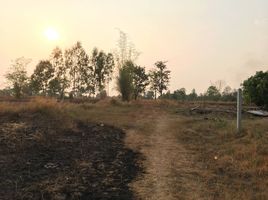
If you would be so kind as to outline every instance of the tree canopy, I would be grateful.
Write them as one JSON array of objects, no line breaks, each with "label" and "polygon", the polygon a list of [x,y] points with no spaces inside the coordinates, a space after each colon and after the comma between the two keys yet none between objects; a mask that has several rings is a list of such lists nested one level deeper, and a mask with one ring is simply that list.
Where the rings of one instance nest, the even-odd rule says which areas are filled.
[{"label": "tree canopy", "polygon": [[54,73],[55,71],[52,65],[49,60],[43,60],[45,61],[40,61],[36,67],[31,77],[31,83],[30,83],[32,90],[35,94],[39,94],[41,93],[46,96],[48,95],[51,84],[49,83],[51,82],[53,77],[54,77]]},{"label": "tree canopy", "polygon": [[105,87],[106,83],[108,83],[111,79],[111,78],[114,68],[115,65],[113,55],[110,53],[106,54],[105,52],[101,51],[100,51],[96,48],[95,47],[92,53],[91,61],[93,69],[94,76],[96,83],[96,89],[94,90],[98,90],[100,93]]},{"label": "tree canopy", "polygon": [[168,87],[170,79],[170,70],[167,70],[167,67],[166,62],[160,61],[159,61],[155,63],[155,69],[151,70],[150,74],[151,84],[151,91],[152,89],[155,93],[155,99],[158,92],[161,98],[162,96],[164,91],[168,89]]},{"label": "tree canopy", "polygon": [[257,106],[261,106],[266,108],[267,110],[268,108],[268,71],[264,72],[263,71],[259,71],[253,76],[252,76],[243,82],[243,93],[246,101],[255,103]]}]

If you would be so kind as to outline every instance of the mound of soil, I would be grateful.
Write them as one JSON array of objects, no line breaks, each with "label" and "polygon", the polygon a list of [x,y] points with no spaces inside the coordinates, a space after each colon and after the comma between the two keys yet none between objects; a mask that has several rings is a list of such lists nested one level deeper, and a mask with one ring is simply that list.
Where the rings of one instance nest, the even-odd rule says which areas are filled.
[{"label": "mound of soil", "polygon": [[32,116],[27,118],[19,116],[0,118],[0,199],[4,200],[17,199],[51,199],[58,200],[81,199],[132,199],[133,195],[128,185],[136,175],[139,169],[136,161],[139,155],[131,150],[126,148],[123,141],[125,135],[120,129],[102,124],[95,124],[76,122],[74,128],[66,130],[57,129],[55,122],[43,121],[39,119],[39,116]]}]

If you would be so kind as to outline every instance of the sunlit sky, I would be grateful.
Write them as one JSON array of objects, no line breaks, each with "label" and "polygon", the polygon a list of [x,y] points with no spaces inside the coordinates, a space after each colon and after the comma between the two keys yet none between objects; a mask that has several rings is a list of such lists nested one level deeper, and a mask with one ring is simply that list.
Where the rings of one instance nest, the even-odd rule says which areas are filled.
[{"label": "sunlit sky", "polygon": [[[154,63],[159,60],[166,60],[172,73],[170,89],[174,90],[185,86],[188,92],[195,87],[198,93],[204,92],[211,82],[224,79],[232,88],[237,88],[242,81],[257,70],[268,70],[268,0],[48,0],[44,1],[32,0],[0,0],[0,73],[1,77],[0,87],[4,86],[4,75],[13,59],[23,56],[33,60],[28,70],[31,72],[38,60],[48,58],[53,48],[58,45],[64,49],[72,45],[79,40],[87,51],[91,52],[95,46],[106,51],[111,51],[115,49],[118,36],[117,27],[127,33],[138,50],[142,53],[137,61],[140,65],[145,66],[148,70],[152,68]],[[45,32],[51,30],[56,32],[56,38],[49,39]]]}]

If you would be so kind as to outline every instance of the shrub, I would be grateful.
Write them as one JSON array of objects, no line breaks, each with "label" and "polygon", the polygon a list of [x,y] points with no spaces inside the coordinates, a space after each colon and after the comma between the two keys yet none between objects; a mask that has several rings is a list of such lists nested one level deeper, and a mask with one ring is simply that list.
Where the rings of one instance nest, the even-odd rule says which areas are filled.
[{"label": "shrub", "polygon": [[243,93],[246,101],[255,103],[257,106],[261,106],[267,109],[268,109],[268,70],[267,72],[259,71],[260,72],[256,72],[256,74],[243,82]]}]

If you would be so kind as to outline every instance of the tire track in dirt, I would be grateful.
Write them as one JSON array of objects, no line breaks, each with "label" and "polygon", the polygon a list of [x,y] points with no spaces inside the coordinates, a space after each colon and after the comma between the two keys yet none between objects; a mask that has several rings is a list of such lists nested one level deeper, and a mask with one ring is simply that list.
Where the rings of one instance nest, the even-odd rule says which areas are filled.
[{"label": "tire track in dirt", "polygon": [[[204,195],[203,191],[205,189],[199,180],[198,171],[199,171],[198,167],[194,165],[194,160],[193,152],[186,150],[176,137],[183,129],[183,120],[175,119],[165,113],[164,115],[159,116],[153,121],[151,121],[151,125],[155,127],[152,132],[146,133],[136,130],[132,130],[128,132],[126,141],[129,146],[141,152],[145,158],[142,164],[145,170],[144,174],[137,178],[137,180],[130,185],[136,194],[136,199],[156,199],[160,200],[191,199],[203,199]],[[181,130],[172,130],[171,125],[173,122],[179,123],[182,128]]]}]

